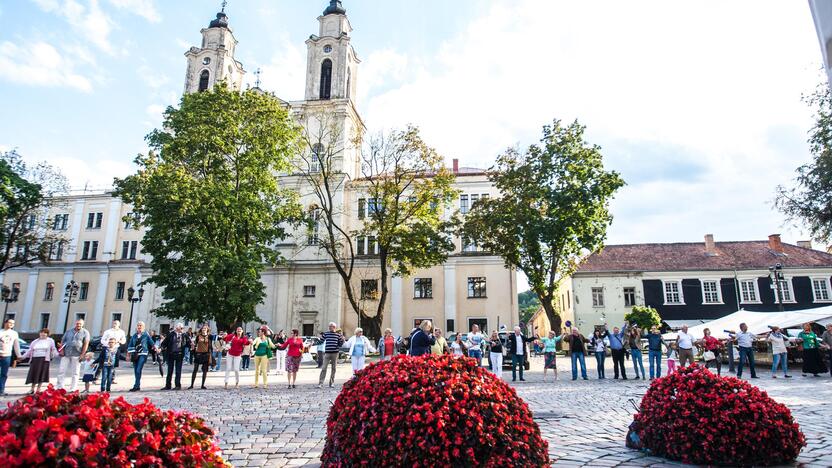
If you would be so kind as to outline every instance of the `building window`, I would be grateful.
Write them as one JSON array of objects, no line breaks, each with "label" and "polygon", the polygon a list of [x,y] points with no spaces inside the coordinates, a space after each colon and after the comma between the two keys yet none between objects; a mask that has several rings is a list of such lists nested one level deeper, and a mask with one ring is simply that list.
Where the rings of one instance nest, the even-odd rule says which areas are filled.
[{"label": "building window", "polygon": [[36,215],[32,214],[30,214],[24,224],[24,226],[26,230],[32,230],[35,228],[36,220]]},{"label": "building window", "polygon": [[134,229],[135,223],[135,217],[134,213],[130,212],[125,215],[124,224],[124,228],[125,230],[129,230]]},{"label": "building window", "polygon": [[722,303],[721,299],[720,290],[720,285],[718,280],[702,280],[703,304],[718,304]]},{"label": "building window", "polygon": [[136,258],[138,241],[122,241],[122,249],[121,260],[135,260]]},{"label": "building window", "polygon": [[82,320],[86,320],[86,314],[84,313],[76,313],[75,316],[75,321]]},{"label": "building window", "polygon": [[469,209],[469,199],[468,195],[464,194],[460,196],[460,213],[464,214],[468,213]]},{"label": "building window", "polygon": [[209,85],[210,74],[208,70],[203,70],[200,75],[198,90],[200,92],[206,91],[208,89]]},{"label": "building window", "polygon": [[486,277],[468,277],[468,298],[486,298]]},{"label": "building window", "polygon": [[826,302],[830,301],[829,282],[828,278],[812,278],[812,285],[814,300],[816,302]]},{"label": "building window", "polygon": [[366,199],[361,197],[358,201],[358,218],[360,219],[364,219],[365,217],[366,205]]},{"label": "building window", "polygon": [[92,213],[88,213],[88,216],[86,228],[89,229],[101,229],[103,221],[103,212],[99,212],[95,213],[91,212]]},{"label": "building window", "polygon": [[98,241],[85,241],[83,245],[82,256],[81,260],[95,260],[97,256]]},{"label": "building window", "polygon": [[46,285],[44,295],[44,301],[52,301],[54,296],[55,283],[53,282],[47,282]]},{"label": "building window", "polygon": [[794,302],[793,296],[791,288],[791,283],[790,279],[786,279],[780,282],[780,289],[779,292],[775,285],[775,299],[780,303],[779,297],[779,293],[782,292],[782,302]]},{"label": "building window", "polygon": [[327,100],[331,98],[332,65],[332,61],[329,59],[325,59],[322,63],[321,67],[320,90],[320,99]]},{"label": "building window", "polygon": [[455,331],[455,319],[446,319],[446,328],[445,332],[449,335],[451,332]]},{"label": "building window", "polygon": [[624,287],[623,290],[625,307],[631,307],[636,305],[635,300],[635,287]]},{"label": "building window", "polygon": [[592,299],[592,303],[593,307],[604,307],[604,302],[603,287],[591,287]]},{"label": "building window", "polygon": [[368,236],[367,239],[367,255],[378,255],[378,247],[375,236]]},{"label": "building window", "polygon": [[373,279],[371,280],[361,280],[361,299],[376,299],[378,296],[378,280]]},{"label": "building window", "polygon": [[122,314],[120,313],[113,313],[111,323],[115,321],[117,321],[121,322],[122,318]]},{"label": "building window", "polygon": [[307,244],[311,246],[319,244],[319,231],[320,209],[316,208],[311,208],[309,212],[310,222]]},{"label": "building window", "polygon": [[88,300],[89,288],[89,282],[82,282],[80,283],[79,292],[79,300],[84,301]]},{"label": "building window", "polygon": [[432,278],[416,278],[414,281],[414,299],[421,299],[432,298]]},{"label": "building window", "polygon": [[365,255],[366,250],[365,249],[365,244],[366,240],[365,237],[361,236],[357,237],[356,244],[356,255],[360,256]]},{"label": "building window", "polygon": [[124,300],[125,286],[125,282],[117,282],[116,286],[115,295],[115,300]]},{"label": "building window", "polygon": [[53,225],[53,230],[63,231],[67,229],[68,224],[69,214],[56,214]]},{"label": "building window", "polygon": [[40,329],[48,329],[49,327],[50,318],[50,314],[48,313],[41,313]]},{"label": "building window", "polygon": [[683,304],[683,296],[680,281],[664,281],[664,288],[665,304]]},{"label": "building window", "polygon": [[367,208],[367,214],[370,215],[374,214],[380,211],[381,209],[381,204],[377,198],[370,198],[368,199]]},{"label": "building window", "polygon": [[757,279],[748,279],[746,280],[742,280],[739,282],[740,286],[740,290],[741,300],[742,303],[755,303],[759,302],[757,291]]},{"label": "building window", "polygon": [[317,173],[321,172],[321,160],[324,153],[324,146],[320,143],[316,143],[313,147],[311,152],[309,166],[309,173]]},{"label": "building window", "polygon": [[472,240],[465,237],[461,237],[462,245],[462,251],[465,252],[477,252],[477,245]]},{"label": "building window", "polygon": [[305,286],[304,287],[304,297],[315,297],[316,291],[316,286],[312,285],[307,285]]},{"label": "building window", "polygon": [[64,242],[59,241],[55,243],[50,244],[49,251],[49,259],[53,261],[62,261],[63,247]]}]

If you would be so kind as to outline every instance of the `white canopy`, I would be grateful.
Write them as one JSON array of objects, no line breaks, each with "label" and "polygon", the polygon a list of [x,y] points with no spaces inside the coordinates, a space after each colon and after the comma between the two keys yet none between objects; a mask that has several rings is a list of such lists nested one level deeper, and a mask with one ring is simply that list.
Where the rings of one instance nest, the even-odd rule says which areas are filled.
[{"label": "white canopy", "polygon": [[[695,324],[699,320],[692,320],[687,332],[695,337],[702,337],[704,328],[709,328],[713,337],[720,339],[728,338],[728,334],[723,330],[739,331],[739,323],[747,323],[749,332],[759,335],[770,331],[769,326],[777,326],[781,328],[800,328],[804,322],[817,322],[821,325],[832,322],[832,306],[826,306],[817,308],[796,311],[778,312],[756,312],[741,310],[727,316],[702,324]],[[677,335],[674,331],[663,335],[665,339],[675,339]]]}]

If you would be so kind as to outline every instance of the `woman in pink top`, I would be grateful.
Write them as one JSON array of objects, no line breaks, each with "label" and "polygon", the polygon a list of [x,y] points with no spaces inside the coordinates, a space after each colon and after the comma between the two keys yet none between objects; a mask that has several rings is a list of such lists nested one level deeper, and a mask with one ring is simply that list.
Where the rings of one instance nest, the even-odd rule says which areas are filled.
[{"label": "woman in pink top", "polygon": [[243,350],[246,345],[250,344],[249,338],[244,335],[242,327],[237,327],[235,333],[226,335],[224,339],[227,350],[228,358],[226,361],[225,382],[225,388],[228,388],[230,373],[233,370],[236,379],[235,388],[239,386],[239,375]]},{"label": "woman in pink top", "polygon": [[40,393],[43,382],[48,384],[50,378],[49,374],[51,359],[58,357],[58,352],[54,340],[49,337],[49,330],[45,328],[40,331],[39,338],[32,341],[29,348],[23,356],[25,358],[30,358],[30,364],[26,380],[26,384],[31,384],[31,389],[30,394],[35,393],[35,386]]},{"label": "woman in pink top", "polygon": [[304,350],[304,343],[302,338],[300,338],[298,329],[293,329],[289,338],[283,343],[278,345],[279,350],[288,349],[286,361],[286,367],[288,383],[288,388],[294,388],[296,387],[295,383]]}]

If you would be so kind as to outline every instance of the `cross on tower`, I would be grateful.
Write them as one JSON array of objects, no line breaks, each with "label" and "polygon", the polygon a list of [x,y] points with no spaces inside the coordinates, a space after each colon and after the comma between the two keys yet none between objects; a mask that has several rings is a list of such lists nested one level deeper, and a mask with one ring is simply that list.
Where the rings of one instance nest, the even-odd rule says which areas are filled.
[{"label": "cross on tower", "polygon": [[258,67],[254,74],[255,74],[256,78],[255,83],[255,87],[258,88],[260,87],[261,80],[260,82],[261,69]]},{"label": "cross on tower", "polygon": [[221,4],[222,10],[221,8],[221,12],[225,13],[224,12],[224,10],[227,5],[227,0],[223,0]]}]

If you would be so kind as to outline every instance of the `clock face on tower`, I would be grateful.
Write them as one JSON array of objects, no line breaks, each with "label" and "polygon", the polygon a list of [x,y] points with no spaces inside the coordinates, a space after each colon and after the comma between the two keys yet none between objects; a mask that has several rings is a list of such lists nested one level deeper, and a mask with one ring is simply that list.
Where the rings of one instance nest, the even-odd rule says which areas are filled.
[{"label": "clock face on tower", "polygon": [[203,64],[206,65],[210,64],[211,60],[209,57],[204,57],[202,61]]},{"label": "clock face on tower", "polygon": [[324,45],[323,51],[326,53],[330,53],[332,51],[332,47],[330,45],[326,45],[325,47]]}]

